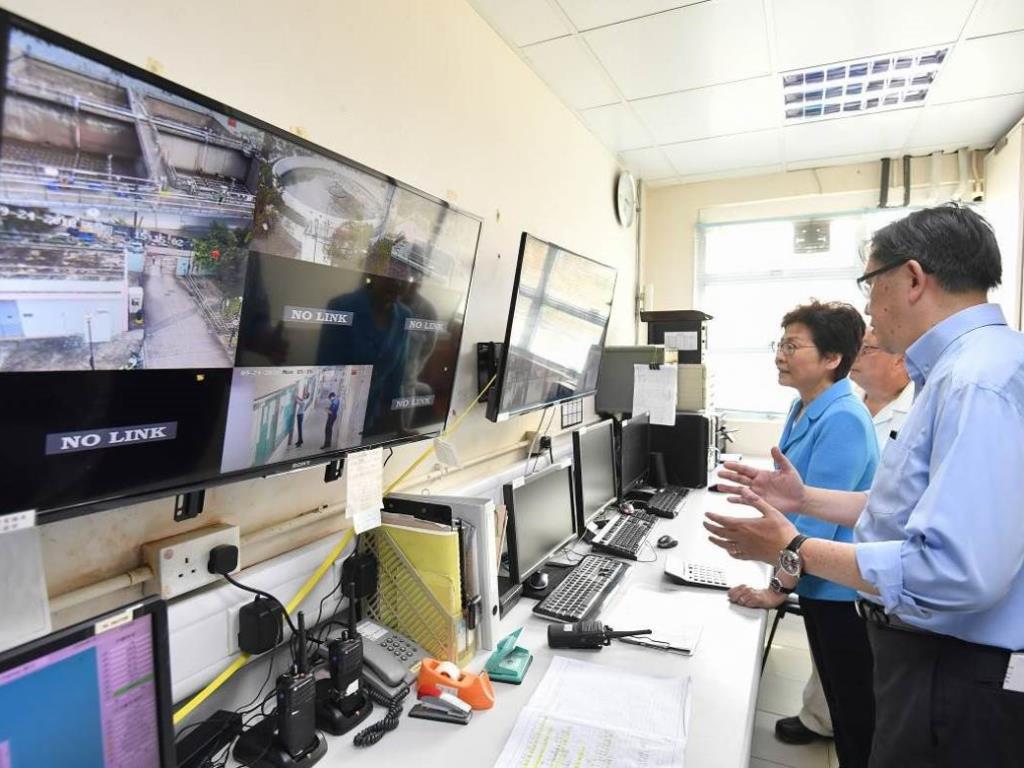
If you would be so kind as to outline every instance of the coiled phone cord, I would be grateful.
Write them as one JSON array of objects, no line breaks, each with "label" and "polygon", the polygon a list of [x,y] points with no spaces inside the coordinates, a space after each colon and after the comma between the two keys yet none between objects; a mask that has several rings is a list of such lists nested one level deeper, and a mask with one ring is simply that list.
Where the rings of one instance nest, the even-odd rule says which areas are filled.
[{"label": "coiled phone cord", "polygon": [[368,686],[371,699],[378,704],[389,707],[384,717],[356,734],[352,743],[357,747],[366,747],[371,746],[381,740],[385,734],[397,728],[404,708],[403,703],[409,692],[409,687],[405,686],[393,697],[388,697],[374,688]]}]

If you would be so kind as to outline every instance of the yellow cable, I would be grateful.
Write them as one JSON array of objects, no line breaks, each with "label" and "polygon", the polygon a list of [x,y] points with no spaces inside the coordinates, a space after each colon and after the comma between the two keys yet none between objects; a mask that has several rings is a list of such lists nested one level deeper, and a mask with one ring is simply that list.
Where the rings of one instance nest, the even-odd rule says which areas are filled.
[{"label": "yellow cable", "polygon": [[[451,426],[444,430],[439,437],[446,437],[455,432],[464,419],[479,403],[482,396],[487,393],[496,378],[496,374],[488,382],[482,390]],[[387,487],[384,491],[384,495],[391,493],[411,472],[430,456],[434,449],[434,444],[432,440],[428,446],[413,463],[392,482]]]},{"label": "yellow cable", "polygon": [[180,709],[174,713],[173,724],[177,725],[236,672],[248,663],[251,655],[247,653],[242,653],[209,684]]},{"label": "yellow cable", "polygon": [[[252,658],[251,654],[242,653],[210,683],[177,711],[173,714],[173,724],[177,725],[190,714]],[[285,605],[289,615],[293,613],[328,570],[333,562],[338,558],[352,537],[354,530],[350,528],[290,601]],[[495,375],[481,391],[466,410],[455,420],[451,426],[443,431],[441,436],[446,436],[454,432],[465,418],[476,406],[495,380]],[[412,465],[383,491],[386,496],[417,466],[433,452],[433,441],[412,464]]]},{"label": "yellow cable", "polygon": [[[173,720],[174,725],[178,724],[213,693],[236,672],[247,664],[252,656],[247,653],[242,653],[209,684],[182,707],[174,713]],[[292,614],[327,571],[333,562],[338,558],[353,536],[353,529],[349,528],[344,534],[341,539],[286,606],[288,614]]]}]

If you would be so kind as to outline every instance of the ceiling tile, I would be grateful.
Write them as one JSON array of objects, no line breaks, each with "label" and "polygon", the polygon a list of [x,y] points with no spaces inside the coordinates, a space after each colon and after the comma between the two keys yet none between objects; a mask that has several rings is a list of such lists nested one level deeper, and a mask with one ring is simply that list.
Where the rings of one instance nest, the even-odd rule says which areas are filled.
[{"label": "ceiling tile", "polygon": [[872,154],[879,158],[903,149],[920,112],[921,108],[907,108],[893,111],[832,119],[787,126],[783,128],[785,158],[787,162],[849,155]]},{"label": "ceiling tile", "polygon": [[595,2],[595,0],[557,0],[578,30],[582,31],[596,27],[638,18],[696,3],[703,0],[616,0],[612,2]]},{"label": "ceiling tile", "polygon": [[762,0],[715,0],[644,18],[583,33],[584,38],[628,99],[640,98],[764,75],[769,73],[769,56]]},{"label": "ceiling tile", "polygon": [[652,180],[667,178],[676,175],[675,170],[661,151],[656,148],[645,148],[620,152],[618,156],[637,179]]},{"label": "ceiling tile", "polygon": [[584,48],[578,38],[570,37],[541,43],[520,49],[537,73],[549,86],[560,97],[573,109],[581,109],[610,104],[618,101],[619,97],[598,64]]},{"label": "ceiling tile", "polygon": [[898,0],[860,0],[856,2],[818,2],[803,0],[773,0],[777,69],[781,71],[852,59],[873,54],[918,48],[957,40],[975,0]]},{"label": "ceiling tile", "polygon": [[927,99],[928,104],[959,101],[997,95],[1024,92],[1024,31],[963,41],[956,46],[943,66]]},{"label": "ceiling tile", "polygon": [[571,34],[573,30],[571,26],[552,4],[549,0],[517,0],[513,3],[506,0],[469,0],[477,11],[506,41],[515,46],[522,46]]},{"label": "ceiling tile", "polygon": [[667,145],[662,148],[680,176],[704,174],[781,163],[781,155],[778,130],[762,131]]},{"label": "ceiling tile", "polygon": [[780,81],[775,75],[753,79],[634,101],[631,105],[639,117],[652,132],[657,143],[671,143],[778,127],[783,113],[783,103]]},{"label": "ceiling tile", "polygon": [[654,143],[649,132],[627,105],[615,104],[582,111],[581,116],[597,137],[611,150],[618,151],[650,146]]},{"label": "ceiling tile", "polygon": [[967,31],[967,36],[972,37],[1024,29],[1024,3],[1019,0],[981,0]]},{"label": "ceiling tile", "polygon": [[909,148],[954,149],[962,146],[979,147],[989,147],[1009,131],[1024,113],[1024,94],[1014,94],[949,104],[926,106],[919,121],[911,133],[908,142]]}]

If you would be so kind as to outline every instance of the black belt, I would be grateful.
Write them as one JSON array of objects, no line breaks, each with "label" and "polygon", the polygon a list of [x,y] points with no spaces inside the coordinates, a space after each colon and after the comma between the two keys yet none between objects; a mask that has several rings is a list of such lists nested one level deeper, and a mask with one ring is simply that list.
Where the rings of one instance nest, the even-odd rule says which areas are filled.
[{"label": "black belt", "polygon": [[857,613],[867,622],[880,627],[914,633],[931,635],[936,634],[909,624],[894,616],[887,614],[883,607],[871,601],[861,598],[855,602]]}]

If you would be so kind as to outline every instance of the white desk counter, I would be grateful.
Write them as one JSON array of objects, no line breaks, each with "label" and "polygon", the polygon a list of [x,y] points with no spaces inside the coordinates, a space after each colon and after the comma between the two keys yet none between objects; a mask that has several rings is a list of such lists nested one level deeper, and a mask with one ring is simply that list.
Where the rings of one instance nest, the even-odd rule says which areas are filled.
[{"label": "white desk counter", "polygon": [[[685,768],[744,768],[748,765],[767,611],[733,607],[723,591],[673,585],[662,573],[666,557],[673,553],[712,566],[725,567],[735,583],[767,584],[768,567],[762,564],[731,561],[725,553],[709,543],[701,523],[705,509],[728,510],[739,515],[744,508],[727,504],[724,496],[703,491],[690,492],[684,511],[674,520],[659,519],[650,538],[652,546],[658,537],[667,533],[680,541],[677,547],[666,550],[645,548],[641,554],[643,561],[656,557],[657,561],[636,563],[603,610],[610,610],[632,585],[641,584],[677,593],[679,610],[687,615],[687,623],[702,624],[702,635],[694,655],[689,656],[615,642],[599,651],[557,651],[571,657],[657,676],[690,676],[692,680],[692,710],[687,739]],[[380,765],[425,768],[481,767],[494,765],[518,716],[546,671],[555,652],[546,646],[547,623],[530,613],[535,601],[524,598],[502,622],[502,636],[523,625],[520,644],[532,650],[535,658],[522,686],[494,683],[498,701],[491,710],[476,712],[467,727],[409,718],[407,713],[414,699],[407,700],[400,726],[371,748],[359,749],[352,746],[352,733],[339,737],[328,736],[328,751],[318,766]],[[378,720],[385,710],[377,705],[366,724]],[[472,669],[480,669],[489,652],[478,655]],[[577,542],[576,552],[589,552],[589,545]],[[615,691],[595,691],[595,695],[614,696]]]}]

